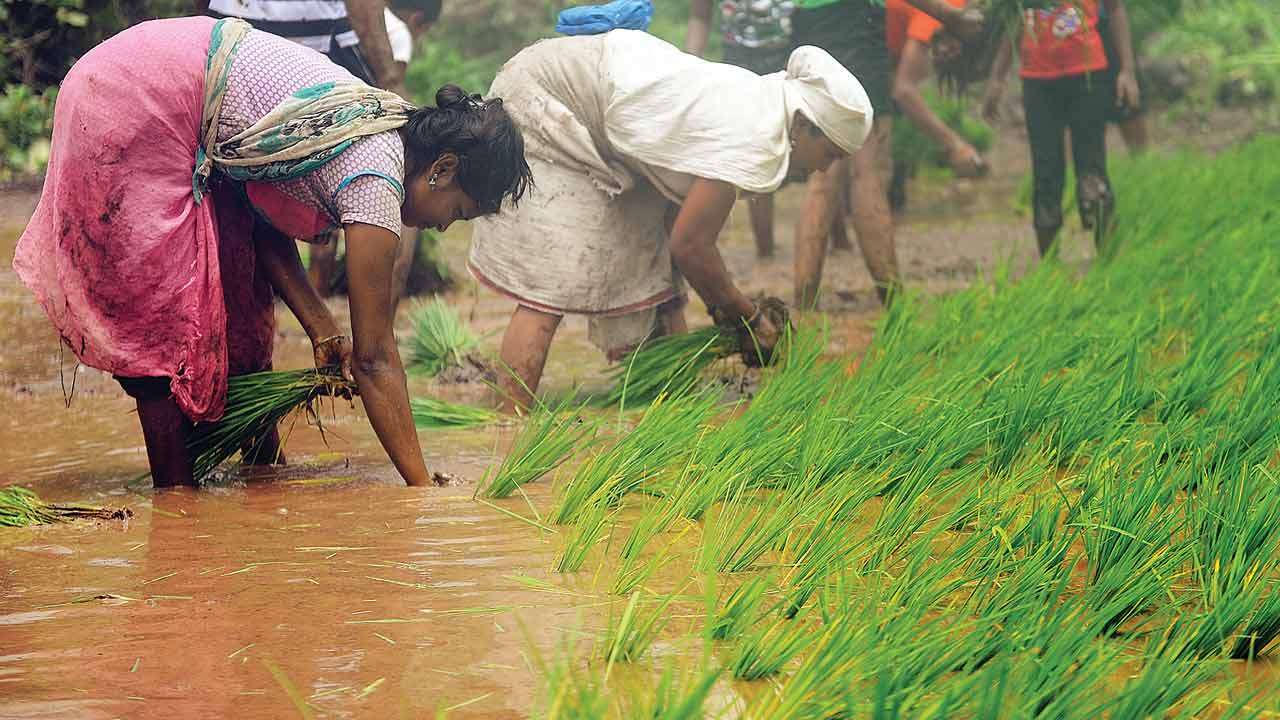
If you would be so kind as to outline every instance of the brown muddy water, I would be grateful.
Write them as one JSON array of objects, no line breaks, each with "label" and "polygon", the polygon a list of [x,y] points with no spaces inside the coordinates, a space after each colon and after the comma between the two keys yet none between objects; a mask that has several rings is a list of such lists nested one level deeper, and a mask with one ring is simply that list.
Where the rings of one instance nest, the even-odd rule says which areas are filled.
[{"label": "brown muddy water", "polygon": [[[547,592],[536,581],[553,579],[562,587],[593,580],[554,575],[549,568],[557,545],[532,527],[471,499],[476,481],[498,460],[515,427],[421,433],[429,467],[462,477],[458,486],[415,490],[402,486],[358,409],[336,405],[326,423],[326,439],[304,424],[294,427],[286,444],[289,468],[255,476],[235,474],[199,491],[151,491],[140,432],[131,403],[110,379],[62,354],[47,321],[10,269],[14,243],[34,206],[34,193],[0,193],[0,373],[0,485],[22,483],[47,499],[127,507],[135,513],[130,521],[0,531],[0,718],[424,717],[446,709],[450,717],[514,718],[529,715],[538,692],[534,653],[554,653],[567,639],[592,636],[604,626],[603,593]],[[902,233],[900,256],[909,281],[939,291],[966,284],[978,270],[1011,253],[1027,256],[1031,245],[1024,223],[998,204],[959,221],[953,209],[972,201],[964,187],[923,201],[922,218]],[[876,311],[869,279],[856,252],[831,257],[824,309],[834,311],[832,352],[857,352],[870,340]],[[728,263],[745,289],[790,297],[790,239],[799,190],[788,187],[779,201],[779,259],[756,263],[742,206],[736,209],[724,246]],[[570,320],[557,338],[544,383],[549,392],[600,383],[606,363],[586,342],[584,322]],[[463,282],[450,298],[495,350],[510,305]],[[276,367],[306,367],[309,344],[286,310],[281,308]],[[413,379],[411,392],[480,402],[483,389],[441,388]],[[468,236],[461,228],[444,243],[453,268],[461,268]],[[549,482],[529,487],[529,503],[543,511],[551,506]],[[998,196],[1006,198],[1021,172],[1010,171]],[[525,500],[513,500],[506,507],[529,515]],[[700,305],[689,314],[695,325],[703,323]],[[334,311],[344,320],[344,302],[336,300]]]}]

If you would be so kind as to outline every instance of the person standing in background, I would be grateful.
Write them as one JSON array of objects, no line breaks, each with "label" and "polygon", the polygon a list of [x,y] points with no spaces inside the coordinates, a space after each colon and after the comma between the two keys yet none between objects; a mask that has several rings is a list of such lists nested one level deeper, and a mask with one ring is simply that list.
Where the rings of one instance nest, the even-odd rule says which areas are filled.
[{"label": "person standing in background", "polygon": [[[794,0],[721,0],[723,62],[763,75],[784,71],[791,48],[791,31],[790,18],[795,6]],[[771,257],[774,251],[773,216],[773,196],[769,194],[748,194],[747,198],[749,217],[759,258]],[[713,0],[692,0],[686,39],[686,52],[700,57],[704,56],[711,29]]]},{"label": "person standing in background", "polygon": [[[1114,195],[1107,173],[1105,138],[1108,115],[1116,110],[1128,111],[1141,105],[1126,5],[1122,0],[1071,0],[1050,8],[1025,11],[1021,37],[1007,40],[995,62],[983,101],[985,116],[996,119],[1004,85],[1013,57],[1013,42],[1019,42],[1024,113],[1031,154],[1033,181],[1033,223],[1040,257],[1051,257],[1056,251],[1056,240],[1063,223],[1063,198],[1067,158],[1066,133],[1070,130],[1071,152],[1076,174],[1078,207],[1084,228],[1095,231],[1095,243],[1102,244],[1114,211]],[[1109,20],[1108,27],[1118,60],[1112,69],[1099,30],[1099,17],[1104,8]],[[1114,74],[1114,82],[1107,81],[1109,71]]]},{"label": "person standing in background", "polygon": [[[877,0],[796,0],[796,9],[792,16],[793,45],[814,45],[827,51],[860,80],[875,110],[874,126],[867,141],[852,157],[852,215],[858,242],[882,303],[887,301],[901,282],[897,264],[892,213],[889,207],[887,189],[892,162],[891,156],[893,64],[887,41],[885,5]],[[830,234],[839,216],[842,168],[837,166],[810,175],[807,195],[796,234],[795,267],[795,302],[802,310],[815,308]],[[983,32],[984,21],[980,11],[953,6],[946,0],[908,0],[911,5],[931,15],[963,39],[974,39]]]}]

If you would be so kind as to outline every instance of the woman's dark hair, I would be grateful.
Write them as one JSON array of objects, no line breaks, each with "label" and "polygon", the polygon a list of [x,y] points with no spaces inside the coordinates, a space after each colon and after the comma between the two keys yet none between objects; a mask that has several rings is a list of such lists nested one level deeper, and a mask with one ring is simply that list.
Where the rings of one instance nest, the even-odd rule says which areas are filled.
[{"label": "woman's dark hair", "polygon": [[961,49],[958,56],[945,62],[935,62],[935,71],[940,89],[946,94],[956,97],[962,97],[970,86],[983,82],[987,79],[996,56],[1010,33],[998,22],[987,22],[981,37],[970,41],[962,41],[957,38]]},{"label": "woman's dark hair", "polygon": [[450,152],[458,158],[457,179],[464,192],[478,203],[483,214],[496,213],[506,197],[516,204],[533,184],[532,174],[525,158],[523,138],[499,98],[482,99],[480,95],[469,95],[456,85],[449,84],[440,88],[436,94],[436,105],[419,108],[410,117],[404,129],[407,178],[425,171],[442,155]]}]

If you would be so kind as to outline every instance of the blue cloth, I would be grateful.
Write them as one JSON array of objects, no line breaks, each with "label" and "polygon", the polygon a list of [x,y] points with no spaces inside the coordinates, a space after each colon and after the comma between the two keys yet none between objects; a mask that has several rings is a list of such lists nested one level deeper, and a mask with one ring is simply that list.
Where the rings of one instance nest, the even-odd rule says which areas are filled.
[{"label": "blue cloth", "polygon": [[651,0],[616,0],[607,4],[599,5],[579,6],[567,8],[559,14],[556,28],[557,32],[567,35],[585,35],[600,34],[616,29],[630,29],[647,30],[653,14],[653,6]]}]

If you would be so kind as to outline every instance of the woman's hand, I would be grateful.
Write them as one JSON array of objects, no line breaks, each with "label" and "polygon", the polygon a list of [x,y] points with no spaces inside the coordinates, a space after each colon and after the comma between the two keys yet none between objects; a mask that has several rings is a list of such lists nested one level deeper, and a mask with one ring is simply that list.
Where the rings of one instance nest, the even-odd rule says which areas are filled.
[{"label": "woman's hand", "polygon": [[970,144],[962,140],[957,140],[948,152],[948,161],[956,175],[963,178],[972,178],[984,176],[987,172],[987,165],[979,152]]},{"label": "woman's hand", "polygon": [[1140,92],[1135,73],[1131,70],[1125,69],[1118,72],[1116,79],[1116,100],[1118,108],[1129,110],[1137,109],[1140,104]]},{"label": "woman's hand", "polygon": [[317,340],[313,338],[313,351],[316,369],[322,370],[328,367],[336,367],[344,380],[353,381],[352,368],[352,344],[349,337],[342,335],[332,335]]},{"label": "woman's hand", "polygon": [[741,351],[745,364],[750,367],[760,367],[771,363],[774,351],[781,338],[781,331],[770,319],[767,315],[762,313],[755,323],[750,326],[749,331],[740,332]]}]

